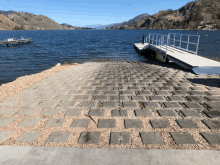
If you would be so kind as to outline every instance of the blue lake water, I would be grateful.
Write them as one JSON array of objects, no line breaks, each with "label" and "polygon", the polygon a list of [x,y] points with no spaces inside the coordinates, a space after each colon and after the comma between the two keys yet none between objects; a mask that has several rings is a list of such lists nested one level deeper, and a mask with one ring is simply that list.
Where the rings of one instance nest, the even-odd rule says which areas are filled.
[{"label": "blue lake water", "polygon": [[133,43],[141,43],[143,35],[147,36],[150,33],[158,33],[163,34],[174,33],[178,33],[196,35],[200,35],[200,41],[198,55],[214,57],[220,57],[220,31],[197,31],[175,30],[154,30],[145,29],[141,30],[59,30],[37,31],[0,31],[0,41],[9,38],[21,38],[21,36],[25,38],[32,38],[33,41],[29,44],[18,45],[14,45],[7,47],[4,45],[0,45],[0,84],[12,81],[19,77],[40,72],[46,69],[50,68],[58,63],[62,63],[70,61],[81,63],[94,60],[101,58],[108,58],[113,59],[118,58],[137,61],[146,61],[146,58],[138,54],[133,47]]}]

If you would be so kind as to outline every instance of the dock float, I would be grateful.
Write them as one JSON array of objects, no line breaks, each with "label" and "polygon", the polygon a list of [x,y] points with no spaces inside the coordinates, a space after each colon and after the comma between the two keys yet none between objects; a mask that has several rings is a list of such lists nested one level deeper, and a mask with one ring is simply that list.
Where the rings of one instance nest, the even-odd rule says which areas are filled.
[{"label": "dock float", "polygon": [[28,43],[33,40],[31,38],[29,39],[24,39],[22,36],[21,39],[8,38],[8,39],[4,41],[0,41],[0,44],[7,44],[5,45],[9,46],[9,44],[21,43],[25,43],[26,42]]},{"label": "dock float", "polygon": [[[134,48],[140,53],[144,52],[147,50],[152,50],[161,55],[162,55],[166,62],[172,61],[178,65],[186,69],[191,69],[194,73],[199,74],[220,74],[220,62],[219,62],[197,55],[198,51],[199,40],[200,36],[198,35],[179,34],[175,33],[169,33],[168,35],[160,34],[156,34],[150,33],[148,37],[144,38],[143,42],[141,43],[134,43]],[[190,42],[190,37],[197,37],[197,42]],[[189,49],[190,45],[192,45],[195,47],[195,51]],[[187,41],[183,41],[183,36],[187,36]],[[185,44],[185,47],[181,46]]]}]

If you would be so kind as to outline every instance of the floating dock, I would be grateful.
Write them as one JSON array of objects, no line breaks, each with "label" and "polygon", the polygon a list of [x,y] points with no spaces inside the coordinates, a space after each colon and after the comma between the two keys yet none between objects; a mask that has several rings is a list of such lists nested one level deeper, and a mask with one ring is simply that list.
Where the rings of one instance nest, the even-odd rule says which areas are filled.
[{"label": "floating dock", "polygon": [[7,44],[5,45],[9,46],[9,44],[24,43],[27,42],[28,44],[31,40],[32,42],[32,39],[25,39],[21,37],[21,39],[18,39],[10,38],[4,41],[0,41],[0,44]]},{"label": "floating dock", "polygon": [[[220,74],[220,62],[219,62],[206,58],[197,55],[198,49],[199,40],[200,36],[196,35],[187,35],[188,37],[188,41],[183,41],[181,40],[182,36],[187,34],[177,34],[170,33],[167,35],[157,34],[153,34],[151,33],[148,37],[144,39],[143,43],[134,43],[134,48],[140,53],[144,52],[148,50],[153,50],[158,53],[162,55],[166,62],[172,61],[182,67],[186,69],[191,69],[197,74]],[[197,43],[195,43],[189,42],[189,38],[192,36],[197,36],[198,38]],[[191,44],[195,45],[196,49],[195,51],[189,50],[189,45]],[[175,36],[180,35],[180,41],[175,38],[177,37],[171,38],[171,34]],[[182,42],[186,44],[187,48],[186,49],[181,47]],[[177,41],[178,42],[178,46],[176,46]],[[173,41],[172,43],[170,42]]]}]

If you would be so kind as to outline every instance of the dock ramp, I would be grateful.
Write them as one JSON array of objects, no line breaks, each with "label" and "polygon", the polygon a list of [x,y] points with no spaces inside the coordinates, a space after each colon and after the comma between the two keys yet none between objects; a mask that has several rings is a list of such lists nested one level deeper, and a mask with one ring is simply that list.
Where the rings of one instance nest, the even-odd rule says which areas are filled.
[{"label": "dock ramp", "polygon": [[162,55],[165,60],[165,61],[169,62],[169,60],[170,60],[182,67],[186,69],[190,69],[192,70],[197,74],[220,74],[220,62],[215,61],[198,55],[198,50],[200,35],[179,34],[175,33],[170,33],[167,35],[150,33],[148,37],[144,38],[144,39],[143,43],[134,43],[134,48],[139,52],[143,52],[147,49],[150,49]]}]

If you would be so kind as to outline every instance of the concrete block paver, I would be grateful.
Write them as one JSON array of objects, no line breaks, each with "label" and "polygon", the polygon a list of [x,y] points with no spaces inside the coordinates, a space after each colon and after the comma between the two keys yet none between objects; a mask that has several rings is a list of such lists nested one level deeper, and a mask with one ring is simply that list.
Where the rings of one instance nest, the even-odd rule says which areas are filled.
[{"label": "concrete block paver", "polygon": [[108,102],[109,101],[104,101],[102,105],[102,107],[107,108],[117,108],[118,106],[118,102],[114,101]]},{"label": "concrete block paver", "polygon": [[204,97],[210,101],[220,101],[220,97],[216,96],[206,96]]},{"label": "concrete block paver", "polygon": [[52,133],[47,140],[47,142],[52,143],[64,143],[68,142],[68,140],[71,134],[71,132],[67,131],[54,131],[56,132],[52,132]]},{"label": "concrete block paver", "polygon": [[89,98],[89,96],[87,95],[77,95],[75,98],[75,100],[88,100]]},{"label": "concrete block paver", "polygon": [[204,92],[196,91],[190,91],[189,93],[194,96],[201,96],[205,95]]},{"label": "concrete block paver", "polygon": [[220,118],[220,111],[216,110],[213,110],[209,111],[205,110],[202,112],[205,113],[208,117],[213,118]]},{"label": "concrete block paver", "polygon": [[166,91],[155,91],[156,95],[162,96],[166,96],[171,95],[170,92]]},{"label": "concrete block paver", "polygon": [[203,123],[211,129],[220,129],[220,121],[216,120],[202,120]]},{"label": "concrete block paver", "polygon": [[206,106],[211,109],[220,109],[220,102],[207,102],[209,103],[204,103],[205,105]]},{"label": "concrete block paver", "polygon": [[0,106],[13,107],[19,104],[19,101],[11,100],[7,100],[2,103],[0,103]]},{"label": "concrete block paver", "polygon": [[90,119],[74,119],[73,124],[72,122],[71,127],[82,127],[87,128],[90,122]]},{"label": "concrete block paver", "polygon": [[137,101],[135,100],[141,101],[145,101],[144,97],[142,96],[131,96],[131,100]]},{"label": "concrete block paver", "polygon": [[196,142],[191,134],[187,132],[172,132],[170,133],[176,144],[196,144]]},{"label": "concrete block paver", "polygon": [[97,95],[101,92],[100,91],[96,91],[94,90],[92,91],[87,91],[87,93],[85,94],[92,95]]},{"label": "concrete block paver", "polygon": [[47,123],[46,122],[45,127],[61,127],[65,121],[65,119],[49,119]]},{"label": "concrete block paver", "polygon": [[199,128],[197,124],[195,124],[197,123],[193,121],[188,119],[179,119],[181,120],[176,120],[178,124],[179,124],[181,128]]},{"label": "concrete block paver", "polygon": [[101,134],[100,132],[82,132],[79,139],[79,143],[92,144],[98,144],[100,142]]},{"label": "concrete block paver", "polygon": [[65,116],[80,116],[83,112],[85,110],[81,109],[67,109],[67,112],[66,110]]},{"label": "concrete block paver", "polygon": [[50,116],[57,115],[62,112],[62,109],[58,108],[58,109],[51,108],[47,108],[42,111],[44,112],[41,112],[41,115]]},{"label": "concrete block paver", "polygon": [[20,112],[17,114],[20,115],[31,116],[36,114],[38,111],[43,110],[40,108],[35,107],[37,108],[33,107],[30,107],[32,108],[22,108]]},{"label": "concrete block paver", "polygon": [[150,120],[150,122],[153,128],[170,128],[170,125],[168,120],[164,119],[158,119],[154,120]]},{"label": "concrete block paver", "polygon": [[184,102],[183,104],[187,107],[185,108],[192,109],[202,109],[203,107],[197,103],[193,102]]},{"label": "concrete block paver", "polygon": [[178,96],[168,96],[168,99],[173,102],[178,101],[184,101],[186,100],[182,97]]},{"label": "concrete block paver", "polygon": [[137,108],[137,106],[136,102],[129,102],[123,101],[122,104],[123,107],[126,108]]},{"label": "concrete block paver", "polygon": [[107,100],[107,96],[105,95],[95,95],[94,98],[96,100]]},{"label": "concrete block paver", "polygon": [[140,132],[141,139],[143,144],[147,145],[148,144],[164,144],[161,134],[157,132]]},{"label": "concrete block paver", "polygon": [[83,94],[85,92],[82,90],[72,90],[68,93],[71,95],[79,94]]},{"label": "concrete block paver", "polygon": [[154,102],[143,102],[144,107],[147,108],[160,108],[160,105],[158,103]]},{"label": "concrete block paver", "polygon": [[113,145],[128,144],[132,143],[131,142],[130,132],[111,132],[110,135],[110,144]]},{"label": "concrete block paver", "polygon": [[76,101],[62,101],[62,104],[61,102],[60,107],[75,107],[76,105]]},{"label": "concrete block paver", "polygon": [[56,98],[56,100],[67,100],[68,101],[72,99],[72,96],[70,95],[58,95]]},{"label": "concrete block paver", "polygon": [[104,95],[114,95],[118,94],[118,93],[117,89],[116,91],[106,91],[105,90]]},{"label": "concrete block paver", "polygon": [[96,106],[96,102],[92,101],[83,101],[81,105],[81,107],[85,107],[92,108]]},{"label": "concrete block paver", "polygon": [[19,127],[33,127],[37,125],[40,121],[42,119],[34,118],[26,118],[28,119],[24,119],[18,126]]},{"label": "concrete block paver", "polygon": [[149,95],[150,101],[154,102],[165,101],[167,100],[162,96],[150,96]]},{"label": "concrete block paver", "polygon": [[97,110],[89,110],[89,115],[92,116],[100,116],[104,117],[106,113],[107,112],[103,109],[99,109]]},{"label": "concrete block paver", "polygon": [[20,107],[32,107],[39,104],[41,102],[39,101],[25,101],[18,106]]},{"label": "concrete block paver", "polygon": [[15,131],[0,131],[0,143],[4,142],[5,141],[12,136]]},{"label": "concrete block paver", "polygon": [[42,131],[27,131],[23,133],[16,141],[17,142],[37,142],[38,138],[42,135]]},{"label": "concrete block paver", "polygon": [[19,108],[3,108],[1,109],[0,110],[0,115],[11,115],[15,113],[21,109]]},{"label": "concrete block paver", "polygon": [[0,118],[0,127],[7,126],[11,124],[11,123],[15,121],[15,119],[13,118]]},{"label": "concrete block paver", "polygon": [[172,117],[176,117],[177,116],[175,112],[172,110],[158,110],[159,115],[162,117],[166,117],[167,116]]},{"label": "concrete block paver", "polygon": [[220,133],[200,133],[204,138],[204,139],[210,143],[211,144],[216,144],[220,145]]},{"label": "concrete block paver", "polygon": [[116,120],[114,119],[99,119],[98,122],[98,126],[96,127],[101,128],[115,128],[116,126]]},{"label": "concrete block paver", "polygon": [[153,94],[149,91],[139,91],[139,93],[138,91],[139,95],[151,95]]},{"label": "concrete block paver", "polygon": [[181,113],[186,117],[201,117],[201,116],[197,111],[193,110],[181,110]]},{"label": "concrete block paver", "polygon": [[143,116],[152,116],[152,113],[148,110],[134,110],[135,115],[136,117]]},{"label": "concrete block paver", "polygon": [[128,116],[128,111],[126,110],[113,110],[111,111],[112,117],[117,117],[122,116],[120,117],[127,116]]},{"label": "concrete block paver", "polygon": [[163,102],[163,103],[166,109],[167,108],[183,108],[176,102]]},{"label": "concrete block paver", "polygon": [[204,99],[198,96],[186,96],[187,100],[196,102],[203,101],[204,101]]},{"label": "concrete block paver", "polygon": [[52,101],[48,100],[44,100],[38,104],[38,106],[43,107],[54,107],[59,104],[59,101]]},{"label": "concrete block paver", "polygon": [[172,91],[172,93],[176,96],[184,96],[188,94],[184,91]]},{"label": "concrete block paver", "polygon": [[137,119],[126,119],[124,120],[125,128],[143,128],[143,124],[141,120]]}]

